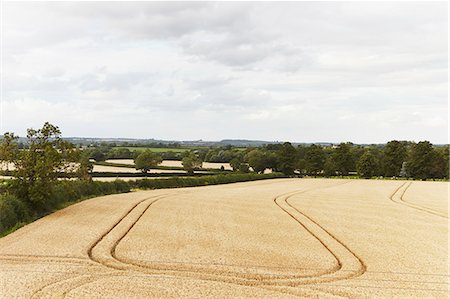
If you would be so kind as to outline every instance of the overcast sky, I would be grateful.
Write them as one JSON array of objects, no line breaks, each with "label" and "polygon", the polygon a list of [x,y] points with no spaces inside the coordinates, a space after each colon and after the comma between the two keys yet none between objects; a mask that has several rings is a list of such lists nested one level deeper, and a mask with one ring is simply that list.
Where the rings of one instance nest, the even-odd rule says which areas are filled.
[{"label": "overcast sky", "polygon": [[28,127],[39,128],[46,120],[58,125],[65,136],[152,138],[170,140],[190,140],[253,139],[303,142],[348,141],[359,143],[382,143],[394,139],[448,143],[448,16],[447,1],[437,2],[284,2],[227,2],[78,2],[3,3],[2,21],[3,29],[3,101],[2,130],[15,132],[23,137]]}]

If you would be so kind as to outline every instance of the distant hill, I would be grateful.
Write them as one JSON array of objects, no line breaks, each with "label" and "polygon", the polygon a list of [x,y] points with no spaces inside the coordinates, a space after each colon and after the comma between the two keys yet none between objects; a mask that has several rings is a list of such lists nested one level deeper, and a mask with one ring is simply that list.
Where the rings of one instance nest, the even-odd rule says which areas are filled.
[{"label": "distant hill", "polygon": [[[231,146],[238,147],[258,147],[269,144],[279,144],[287,141],[270,141],[258,140],[236,139],[224,139],[220,141],[189,140],[185,141],[170,140],[148,139],[122,138],[106,138],[84,137],[64,137],[63,139],[78,145],[91,145],[105,143],[110,144],[114,144],[118,146],[135,145],[147,145],[151,144],[156,147],[211,147]],[[313,143],[325,147],[334,145],[339,143],[325,142],[315,142]],[[26,137],[19,137],[19,142],[24,144],[28,143]],[[294,146],[301,145],[311,145],[312,143],[307,143],[291,142]],[[443,144],[434,144],[434,146],[440,147],[449,145]],[[372,144],[356,144],[354,145],[368,146]],[[382,146],[385,144],[374,144],[377,145]]]}]

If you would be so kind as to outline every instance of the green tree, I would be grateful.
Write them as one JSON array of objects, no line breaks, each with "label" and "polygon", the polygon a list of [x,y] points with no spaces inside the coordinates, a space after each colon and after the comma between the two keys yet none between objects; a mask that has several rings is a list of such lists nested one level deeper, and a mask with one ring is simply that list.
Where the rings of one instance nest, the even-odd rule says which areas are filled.
[{"label": "green tree", "polygon": [[383,153],[383,164],[384,176],[388,177],[399,176],[403,163],[407,158],[407,148],[405,143],[397,141],[398,140],[394,140],[388,142],[384,148]]},{"label": "green tree", "polygon": [[440,148],[435,148],[434,147],[432,157],[433,155],[433,160],[431,170],[431,177],[434,178],[442,179],[444,178],[448,178],[449,164],[449,149],[447,145],[446,147]]},{"label": "green tree", "polygon": [[334,151],[333,156],[334,163],[336,167],[337,172],[341,175],[348,175],[350,171],[354,170],[355,168],[355,162],[352,153],[352,146],[354,146],[350,143],[340,143]]},{"label": "green tree", "polygon": [[246,163],[240,163],[239,168],[239,172],[245,173],[249,173],[249,165]]},{"label": "green tree", "polygon": [[[106,157],[110,159],[130,159],[134,158],[133,155],[135,153],[131,152],[128,148],[113,148],[107,153]],[[98,160],[97,162],[99,162]]]},{"label": "green tree", "polygon": [[247,154],[246,159],[247,160],[249,165],[253,170],[254,171],[258,173],[263,173],[265,169],[269,166],[268,160],[264,151],[260,149],[254,149]]},{"label": "green tree", "polygon": [[140,170],[144,173],[148,173],[151,169],[159,164],[163,161],[162,156],[157,153],[152,152],[151,150],[146,150],[142,152],[134,159],[135,165],[136,170]]},{"label": "green tree", "polygon": [[322,147],[318,145],[313,144],[306,149],[305,160],[305,166],[307,173],[314,175],[321,173],[324,168],[325,160],[325,153]]},{"label": "green tree", "polygon": [[93,170],[93,164],[90,160],[90,156],[88,152],[80,152],[79,157],[79,166],[77,170],[77,174],[78,178],[82,180],[89,181],[92,179],[91,174]]},{"label": "green tree", "polygon": [[46,122],[41,129],[27,129],[27,136],[29,149],[20,152],[15,162],[16,171],[15,174],[17,179],[15,182],[17,195],[37,210],[41,210],[47,208],[47,202],[51,197],[55,185],[60,173],[64,172],[68,168],[70,168],[74,161],[74,155],[76,151],[71,143],[62,140],[60,131],[58,127]]},{"label": "green tree", "polygon": [[9,164],[14,162],[19,152],[18,149],[18,145],[17,143],[18,137],[13,134],[15,133],[6,132],[4,135],[0,144],[0,162],[5,163],[6,165],[6,170],[9,171]]},{"label": "green tree", "polygon": [[230,162],[230,165],[233,169],[233,171],[239,171],[240,164],[242,163],[242,160],[237,158],[233,158]]},{"label": "green tree", "polygon": [[293,173],[296,168],[297,152],[295,148],[293,147],[291,143],[287,142],[285,142],[276,153],[277,161],[277,169],[285,174],[290,175],[294,174]]},{"label": "green tree", "polygon": [[97,148],[93,150],[90,155],[90,158],[95,160],[97,162],[101,162],[105,161],[107,157],[105,153],[105,152],[98,148]]},{"label": "green tree", "polygon": [[422,141],[412,146],[407,165],[409,174],[413,177],[424,180],[432,177],[432,171],[435,155],[433,147],[431,143],[427,141]]},{"label": "green tree", "polygon": [[336,174],[336,170],[337,168],[333,158],[330,156],[331,157],[327,157],[324,164],[324,175],[327,177],[335,176]]},{"label": "green tree", "polygon": [[444,158],[445,162],[445,168],[444,170],[445,174],[444,178],[445,178],[449,179],[449,175],[450,175],[449,171],[450,157],[450,150],[448,145],[446,145],[442,151],[441,153]]},{"label": "green tree", "polygon": [[192,152],[190,152],[189,155],[185,156],[182,160],[183,169],[190,175],[192,175],[194,174],[194,170],[202,167],[202,161]]},{"label": "green tree", "polygon": [[371,178],[376,172],[378,166],[376,158],[374,154],[369,150],[368,150],[361,156],[357,162],[357,171],[359,176],[366,178]]}]

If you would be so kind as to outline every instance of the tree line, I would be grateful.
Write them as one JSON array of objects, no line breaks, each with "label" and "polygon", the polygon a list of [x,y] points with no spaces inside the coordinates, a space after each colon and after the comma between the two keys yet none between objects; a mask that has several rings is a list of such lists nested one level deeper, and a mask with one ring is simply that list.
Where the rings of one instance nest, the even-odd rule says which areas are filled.
[{"label": "tree line", "polygon": [[382,146],[362,146],[349,143],[341,143],[332,147],[324,147],[314,144],[308,146],[300,145],[296,147],[289,143],[269,145],[247,151],[232,159],[230,163],[234,170],[239,170],[243,167],[245,171],[246,166],[241,164],[246,164],[257,172],[262,172],[266,169],[270,169],[290,175],[296,174],[300,175],[321,176],[329,177],[334,176],[340,176],[357,175],[364,178],[379,177],[400,177],[420,179],[449,179],[449,146],[438,147],[434,146],[428,141],[422,141],[417,143],[393,140]]},{"label": "tree line", "polygon": [[[272,144],[257,148],[238,149],[231,147],[193,150],[180,153],[180,158],[185,169],[190,174],[195,169],[201,168],[202,162],[229,162],[234,171],[246,173],[251,172],[263,173],[267,168],[275,172],[281,172],[287,175],[314,176],[322,176],[327,177],[356,175],[363,178],[382,177],[399,177],[421,179],[449,179],[449,146],[436,147],[426,140],[417,143],[393,140],[382,146],[367,146],[355,145],[348,142],[329,147],[324,147],[314,144],[308,146],[302,145],[295,147],[289,142],[282,144]],[[136,168],[145,170],[155,166],[164,159],[163,155],[148,150],[137,155],[135,159]]]}]

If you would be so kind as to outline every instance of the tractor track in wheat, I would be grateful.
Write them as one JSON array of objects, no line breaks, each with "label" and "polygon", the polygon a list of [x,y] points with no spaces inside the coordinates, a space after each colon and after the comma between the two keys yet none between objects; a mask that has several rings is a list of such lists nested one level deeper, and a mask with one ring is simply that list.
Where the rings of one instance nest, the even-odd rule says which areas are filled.
[{"label": "tractor track in wheat", "polygon": [[[286,288],[320,282],[316,278],[338,270],[341,266],[337,265],[331,269],[327,269],[321,270],[319,274],[313,275],[281,275],[277,276],[269,275],[256,275],[226,271],[210,270],[207,266],[203,267],[199,267],[199,265],[185,264],[180,263],[174,266],[173,263],[159,263],[151,265],[143,265],[132,261],[120,259],[116,256],[116,248],[119,244],[133,228],[153,203],[154,203],[165,196],[161,196],[147,204],[148,199],[139,202],[130,210],[106,232],[90,246],[88,253],[90,259],[102,265],[116,270],[127,271],[138,271],[153,275],[159,275],[178,276],[196,279],[213,281],[256,287],[262,287],[267,289],[280,291],[279,287]],[[96,252],[108,236],[124,222],[129,215],[137,209],[140,205],[144,206],[132,222],[128,223],[127,228],[122,230],[121,234],[118,235],[115,241],[110,241],[111,243],[103,248],[104,253]],[[78,283],[63,291],[63,295],[94,281],[94,276],[83,276],[84,279],[71,278],[67,279],[69,281],[78,280]],[[293,295],[298,294],[299,290],[293,291],[284,291]],[[303,190],[299,192],[312,191],[310,190]],[[98,278],[106,275],[100,274]],[[304,290],[299,293],[303,294]]]},{"label": "tractor track in wheat", "polygon": [[[189,196],[178,203],[177,196],[187,193],[169,192],[141,198],[115,219],[105,231],[97,233],[97,237],[86,246],[85,258],[72,256],[69,250],[65,256],[41,255],[0,254],[0,258],[13,271],[21,271],[15,266],[24,261],[37,265],[55,265],[54,277],[45,278],[53,280],[32,293],[31,298],[52,297],[76,297],[80,294],[115,281],[132,281],[134,277],[151,281],[200,281],[245,287],[265,290],[300,297],[321,297],[330,296],[347,298],[358,297],[351,289],[390,289],[394,290],[444,292],[440,289],[433,289],[432,286],[446,285],[439,277],[448,277],[448,275],[428,273],[419,271],[415,273],[393,269],[384,273],[382,268],[368,270],[365,258],[369,257],[360,246],[356,251],[341,238],[342,232],[337,235],[331,231],[329,225],[310,215],[302,206],[302,200],[315,198],[315,193],[309,197],[309,193],[348,184],[352,186],[351,181],[319,185],[307,185],[295,190],[293,184],[290,188],[295,191],[281,193],[271,199],[275,207],[280,210],[276,217],[287,217],[284,222],[292,225],[292,234],[297,229],[314,238],[314,243],[307,243],[310,249],[315,248],[321,253],[320,258],[328,256],[327,267],[314,267],[316,257],[312,256],[313,263],[308,267],[289,267],[287,258],[277,269],[276,265],[261,263],[257,265],[240,264],[238,259],[197,262],[189,260],[170,260],[135,258],[126,250],[134,250],[131,244],[132,237],[142,233],[143,224],[153,217],[154,206],[159,212],[166,198],[172,198],[169,205],[164,204],[164,212],[173,214],[169,207],[181,207],[177,210],[183,210],[182,204],[190,205]],[[448,219],[445,215],[426,207],[407,202],[404,197],[411,184],[406,182],[395,186],[395,190],[391,193],[389,187],[385,189],[383,196],[396,204]],[[339,190],[340,198],[346,198],[345,188]],[[39,272],[40,267],[29,268],[29,272]],[[301,255],[292,254],[290,258],[298,259]],[[412,285],[395,285],[396,281]],[[383,273],[396,276],[383,278]],[[150,243],[153,236],[147,235]],[[386,283],[380,286],[375,282]],[[122,242],[127,246],[119,247]],[[371,273],[377,275],[362,276]],[[429,280],[420,280],[428,276]],[[393,204],[391,209],[397,211]],[[241,202],[233,202],[235,206]],[[159,221],[151,221],[159,225]],[[278,238],[286,238],[283,234]],[[264,208],[270,210],[270,205]],[[371,266],[374,260],[369,260]],[[269,200],[269,195],[264,200]]]},{"label": "tractor track in wheat", "polygon": [[405,181],[405,183],[401,185],[397,191],[402,191],[400,192],[395,192],[390,198],[390,200],[396,203],[428,214],[431,215],[443,218],[449,219],[449,217],[445,214],[427,207],[408,202],[404,198],[405,195],[408,190],[413,183],[413,182],[406,183]]}]

